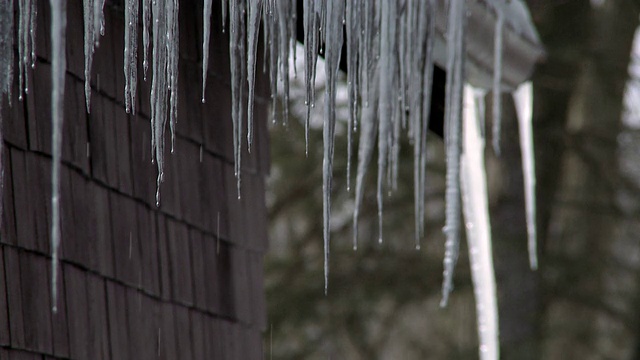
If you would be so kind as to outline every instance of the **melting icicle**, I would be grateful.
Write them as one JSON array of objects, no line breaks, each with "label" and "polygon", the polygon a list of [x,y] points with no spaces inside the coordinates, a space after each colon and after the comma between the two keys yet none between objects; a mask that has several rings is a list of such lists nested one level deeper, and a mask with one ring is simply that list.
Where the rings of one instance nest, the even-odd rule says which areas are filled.
[{"label": "melting icicle", "polygon": [[51,26],[52,90],[51,94],[52,114],[52,192],[51,205],[52,209],[51,240],[52,264],[52,312],[57,313],[58,250],[60,241],[60,210],[59,206],[60,188],[60,173],[62,146],[62,132],[64,117],[64,99],[66,64],[66,14],[67,4],[66,0],[50,0],[51,12]]},{"label": "melting icicle", "polygon": [[537,254],[536,213],[536,201],[535,190],[536,186],[535,173],[535,162],[533,138],[532,123],[533,101],[533,87],[531,82],[527,82],[520,85],[513,94],[513,97],[518,117],[524,179],[528,240],[528,246],[530,266],[534,271],[538,266]]},{"label": "melting icicle", "polygon": [[[91,76],[91,71],[95,47],[99,46],[99,38],[98,34],[104,35],[104,17],[103,12],[104,0],[83,0],[83,7],[84,33],[84,51],[85,59],[84,63],[85,89],[85,96],[87,112],[90,111],[91,85],[90,86]],[[125,41],[125,54],[127,45]]]},{"label": "melting icicle", "polygon": [[305,80],[306,94],[305,103],[307,107],[305,122],[305,152],[308,156],[309,122],[311,109],[315,101],[315,87],[316,67],[318,54],[319,38],[318,29],[319,31],[319,12],[320,2],[309,0],[303,0],[303,22],[304,32],[305,54]]},{"label": "melting icicle", "polygon": [[175,122],[177,117],[178,65],[178,0],[164,1],[156,1],[152,2],[153,48],[153,76],[150,101],[151,105],[152,159],[156,161],[158,172],[156,198],[156,205],[159,206],[160,200],[160,186],[163,180],[164,172],[164,144],[165,128],[168,113],[171,132],[172,150],[174,145]]},{"label": "melting icicle", "polygon": [[211,20],[212,4],[212,0],[204,0],[203,21],[203,42],[202,79],[202,103],[205,103],[205,95],[206,83],[208,64],[209,50],[210,34]]},{"label": "melting icicle", "polygon": [[11,89],[13,81],[14,52],[13,47],[14,32],[13,1],[2,1],[0,4],[0,103],[2,100],[1,95],[6,93],[9,103],[11,100]]},{"label": "melting icicle", "polygon": [[142,0],[143,8],[143,62],[143,77],[146,82],[147,76],[147,72],[149,63],[148,58],[150,38],[149,33],[151,26],[151,11],[152,13],[151,4],[151,0]]},{"label": "melting icicle", "polygon": [[125,38],[124,61],[125,87],[125,105],[127,113],[135,113],[135,106],[137,86],[137,44],[138,16],[139,4],[138,0],[127,0],[125,11]]},{"label": "melting icicle", "polygon": [[358,83],[358,69],[357,65],[358,57],[360,30],[360,0],[346,1],[346,20],[347,52],[348,98],[349,113],[347,134],[348,138],[347,153],[347,191],[350,191],[351,172],[352,146],[353,129],[357,116],[357,108],[359,92]]},{"label": "melting icicle", "polygon": [[495,25],[494,52],[494,59],[493,90],[493,98],[492,109],[493,115],[492,142],[495,153],[499,155],[500,151],[501,121],[501,113],[502,107],[501,100],[502,90],[501,92],[502,69],[503,45],[504,13],[502,5],[499,1],[496,7],[497,17]]},{"label": "melting icicle", "polygon": [[247,52],[247,68],[248,74],[247,78],[248,84],[248,101],[247,124],[247,138],[249,152],[251,148],[253,140],[253,116],[255,92],[255,79],[256,67],[257,47],[262,5],[262,0],[253,0],[248,2],[249,3],[247,16],[248,20],[247,25],[248,47]]},{"label": "melting icicle", "polygon": [[466,25],[466,0],[449,2],[449,10],[447,40],[447,77],[445,107],[445,138],[447,171],[446,172],[446,192],[445,196],[446,204],[446,217],[444,231],[446,235],[442,292],[443,296],[440,305],[444,307],[447,303],[449,295],[453,288],[453,274],[458,257],[460,237],[460,169],[461,137],[461,118],[462,112],[461,108],[463,88],[465,51],[464,32]]},{"label": "melting icicle", "polygon": [[324,143],[323,162],[323,199],[324,255],[325,295],[327,294],[328,286],[329,264],[330,226],[330,216],[333,162],[335,133],[335,115],[336,85],[342,46],[343,42],[343,34],[342,19],[344,15],[345,8],[345,4],[343,0],[327,0],[327,20],[325,56],[325,70],[327,78],[327,82],[325,90],[325,110],[323,128],[323,139]]},{"label": "melting icicle", "polygon": [[290,28],[288,20],[291,16],[291,2],[287,1],[276,1],[275,3],[277,14],[277,32],[278,40],[279,60],[278,62],[280,66],[279,68],[280,74],[278,78],[282,80],[283,84],[283,117],[282,121],[284,125],[288,124],[289,91],[289,54]]},{"label": "melting icicle", "polygon": [[380,42],[380,63],[378,112],[379,114],[378,159],[378,175],[377,190],[379,243],[382,242],[383,195],[389,152],[389,140],[388,135],[391,134],[393,122],[393,102],[395,101],[397,94],[394,90],[394,79],[396,75],[396,55],[394,51],[396,46],[396,1],[388,0],[381,1]]},{"label": "melting icicle", "polygon": [[412,131],[414,146],[414,200],[415,222],[415,247],[420,248],[420,239],[424,232],[425,211],[426,167],[427,154],[426,141],[431,105],[431,92],[433,73],[433,45],[435,37],[435,4],[433,0],[426,3],[413,2],[409,5],[419,7],[413,10],[417,17],[414,32],[418,34],[409,36],[412,39],[417,36],[417,47],[413,53],[410,63],[411,74],[422,73],[422,76],[409,76],[410,127]]},{"label": "melting icicle", "polygon": [[496,287],[492,254],[491,226],[490,226],[486,177],[484,162],[484,140],[480,132],[479,118],[475,102],[474,89],[467,85],[464,91],[464,154],[461,159],[461,179],[463,195],[463,207],[465,219],[470,262],[476,305],[480,360],[495,360],[499,359],[498,322],[498,311]]},{"label": "melting icicle", "polygon": [[[19,99],[22,100],[22,92],[28,95],[28,71],[29,67],[33,67],[35,63],[35,33],[37,9],[35,0],[21,0],[19,3],[18,47],[19,61],[19,88],[20,90]],[[12,1],[7,2],[12,4]]]},{"label": "melting icicle", "polygon": [[241,174],[241,147],[243,126],[242,122],[243,116],[243,107],[242,105],[244,85],[246,81],[246,72],[245,51],[244,47],[245,39],[244,8],[244,1],[238,0],[231,0],[230,5],[230,55],[231,77],[232,109],[233,135],[233,141],[235,165],[235,174],[237,181],[237,186],[238,198],[240,198]]}]

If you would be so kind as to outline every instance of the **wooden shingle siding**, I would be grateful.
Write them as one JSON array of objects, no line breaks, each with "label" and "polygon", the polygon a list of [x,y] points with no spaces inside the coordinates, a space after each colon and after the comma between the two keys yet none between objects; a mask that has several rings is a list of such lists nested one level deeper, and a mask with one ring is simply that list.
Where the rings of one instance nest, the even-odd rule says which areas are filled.
[{"label": "wooden shingle siding", "polygon": [[[4,97],[1,106],[4,135],[2,161],[4,176],[2,225],[0,231],[0,359],[262,359],[262,333],[267,327],[262,256],[267,249],[264,179],[269,170],[267,119],[269,101],[267,76],[257,71],[254,143],[250,154],[243,137],[242,199],[238,200],[233,165],[228,33],[221,32],[219,4],[214,3],[206,99],[202,104],[202,2],[180,2],[179,112],[174,153],[170,153],[171,137],[168,124],[166,129],[165,180],[161,187],[161,206],[156,207],[156,165],[151,163],[149,100],[152,66],[150,62],[147,81],[143,80],[142,27],[139,32],[137,114],[126,114],[124,107],[123,45],[124,18],[120,1],[107,1],[105,8],[106,30],[94,55],[92,74],[91,113],[86,113],[84,93],[84,62],[82,1],[68,3],[67,62],[61,180],[61,241],[58,280],[58,313],[52,313],[50,238],[51,214],[51,116],[50,13],[48,0],[38,2],[36,68],[29,71],[29,93],[18,101],[17,66],[11,106]],[[263,62],[260,48],[257,63],[260,70]]]}]

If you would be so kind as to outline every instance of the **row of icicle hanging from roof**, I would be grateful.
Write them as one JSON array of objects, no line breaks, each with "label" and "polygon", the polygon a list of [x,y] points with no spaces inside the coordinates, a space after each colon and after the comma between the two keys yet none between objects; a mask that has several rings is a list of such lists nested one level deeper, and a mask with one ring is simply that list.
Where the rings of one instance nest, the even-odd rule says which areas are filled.
[{"label": "row of icicle hanging from roof", "polygon": [[[327,80],[323,128],[323,201],[325,293],[328,285],[331,193],[336,115],[335,107],[337,74],[344,40],[346,44],[349,107],[347,179],[351,179],[352,137],[359,131],[355,198],[353,247],[357,249],[358,216],[363,197],[363,179],[378,143],[377,189],[379,241],[382,241],[383,199],[386,188],[395,187],[398,168],[400,133],[406,130],[414,145],[415,245],[418,250],[425,228],[425,203],[426,143],[433,77],[436,1],[356,0],[304,0],[303,5],[304,43],[307,116],[305,120],[305,136],[308,140],[310,110],[315,104],[315,75],[319,48],[323,48]],[[452,286],[453,271],[457,260],[461,233],[461,206],[464,214],[476,298],[481,358],[498,359],[497,307],[484,164],[484,114],[483,91],[464,85],[465,55],[466,0],[448,1],[446,109],[445,114],[446,178],[446,236],[442,306],[446,305]],[[236,179],[239,193],[243,120],[247,111],[247,146],[251,149],[253,133],[253,108],[257,45],[261,21],[272,94],[277,94],[278,79],[282,80],[285,107],[282,116],[288,117],[290,55],[295,54],[297,1],[257,0],[222,0],[222,24],[228,24],[231,78],[233,137]],[[167,121],[170,127],[172,152],[177,111],[178,51],[178,0],[140,0],[142,4],[143,73],[144,81],[151,66],[151,95],[152,158],[158,169],[156,202],[160,202],[160,186],[163,180],[164,134]],[[51,11],[52,69],[52,282],[53,310],[56,311],[58,256],[60,237],[59,192],[65,70],[66,0],[50,0]],[[532,89],[529,82],[513,93],[519,119],[525,178],[525,194],[531,268],[537,268],[535,237],[534,171],[531,125]],[[140,5],[139,0],[125,0],[124,101],[127,112],[135,113]],[[35,66],[35,36],[36,0],[19,0],[17,15],[20,101],[27,88],[29,69]],[[86,109],[90,111],[91,88],[90,81],[93,54],[105,29],[103,9],[105,0],[83,0]],[[14,34],[14,6],[12,0],[0,2],[0,92],[10,95],[13,78]],[[500,94],[503,27],[504,23],[503,0],[488,1],[496,11],[493,113],[494,147],[498,150],[500,118]],[[206,81],[213,0],[204,0],[202,83],[203,103]]]}]

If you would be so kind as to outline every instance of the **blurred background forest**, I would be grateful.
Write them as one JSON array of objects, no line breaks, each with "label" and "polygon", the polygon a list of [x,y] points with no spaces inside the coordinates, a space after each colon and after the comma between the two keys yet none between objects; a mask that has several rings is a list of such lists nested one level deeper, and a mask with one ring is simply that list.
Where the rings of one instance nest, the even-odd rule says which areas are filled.
[{"label": "blurred background forest", "polygon": [[[500,158],[487,146],[487,163],[494,256],[498,286],[502,359],[640,359],[640,80],[640,40],[633,41],[639,24],[640,0],[528,0],[528,5],[548,54],[534,72],[534,129],[537,167],[538,224],[540,269],[529,270],[518,129],[511,97],[504,95],[502,149]],[[323,296],[321,168],[322,158],[322,98],[318,99],[309,140],[309,155],[305,158],[302,56],[298,56],[298,78],[292,83],[289,125],[272,125],[272,165],[268,197],[271,248],[266,260],[270,331],[266,335],[266,348],[275,359],[473,359],[478,357],[473,293],[464,243],[455,278],[455,289],[447,309],[439,308],[444,246],[444,152],[442,139],[430,133],[427,184],[427,232],[418,251],[414,248],[412,147],[405,138],[397,188],[385,202],[385,242],[377,244],[375,179],[370,175],[365,196],[357,252],[352,250],[353,191],[346,192],[346,122],[338,124],[334,173],[331,271],[328,296]],[[339,95],[339,100],[346,107],[346,94]],[[323,91],[320,74],[317,95]],[[338,115],[346,120],[346,108]]]}]

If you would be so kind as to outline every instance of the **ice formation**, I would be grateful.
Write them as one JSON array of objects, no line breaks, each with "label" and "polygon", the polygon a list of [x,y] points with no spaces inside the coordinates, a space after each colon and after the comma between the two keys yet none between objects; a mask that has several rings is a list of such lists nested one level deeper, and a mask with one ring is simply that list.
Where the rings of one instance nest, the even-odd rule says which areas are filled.
[{"label": "ice formation", "polygon": [[461,182],[464,216],[472,278],[476,305],[480,360],[489,360],[498,359],[499,355],[498,330],[498,312],[496,288],[492,255],[491,234],[491,227],[489,219],[488,198],[484,154],[485,141],[481,133],[481,121],[477,104],[483,100],[475,95],[475,90],[467,84],[464,89],[463,132],[463,154],[461,158]]},{"label": "ice formation", "polygon": [[51,12],[51,44],[52,64],[51,68],[52,80],[51,101],[52,115],[52,191],[51,206],[52,210],[51,237],[52,269],[52,312],[57,312],[58,255],[60,240],[60,208],[59,204],[60,192],[60,172],[62,148],[62,134],[64,118],[64,98],[66,67],[66,16],[67,4],[66,0],[50,0]]},{"label": "ice formation", "polygon": [[[447,6],[446,55],[447,78],[445,107],[446,187],[446,234],[442,306],[446,304],[453,285],[453,272],[458,256],[461,233],[461,206],[464,212],[478,308],[482,359],[497,359],[497,314],[491,255],[491,242],[482,151],[484,147],[484,103],[473,98],[465,87],[466,38],[465,29],[470,6],[467,1],[327,0],[323,1],[303,0],[302,4],[307,116],[305,120],[305,138],[308,139],[309,115],[315,104],[315,80],[318,55],[324,55],[327,78],[324,108],[323,201],[325,292],[328,285],[332,178],[336,119],[335,99],[337,77],[344,43],[348,70],[347,175],[350,181],[353,140],[359,131],[356,169],[353,247],[357,249],[359,216],[364,192],[364,178],[376,150],[378,154],[377,171],[378,235],[382,242],[384,196],[397,186],[401,133],[406,130],[413,143],[415,232],[415,247],[420,249],[420,240],[425,231],[426,141],[431,106],[437,7]],[[282,120],[286,124],[288,116],[290,55],[295,56],[297,2],[273,0],[225,0],[218,2],[203,0],[203,18],[202,101],[205,96],[210,40],[212,6],[221,6],[223,30],[229,32],[229,44],[234,160],[239,195],[245,111],[247,120],[247,145],[250,150],[253,139],[253,107],[259,30],[263,27],[265,63],[262,68],[269,73],[275,121],[277,84],[282,83],[283,103]],[[177,118],[178,64],[178,0],[141,0],[142,12],[138,0],[125,0],[124,5],[125,24],[124,35],[124,101],[127,112],[135,112],[137,84],[137,50],[138,22],[142,16],[143,76],[145,80],[151,62],[151,158],[157,165],[157,204],[164,172],[165,130],[168,121],[171,134],[171,152],[174,148],[174,131]],[[65,69],[66,0],[50,0],[51,12],[52,95],[52,270],[53,302],[55,310],[57,291],[58,246],[60,239],[59,198]],[[537,268],[535,221],[535,172],[531,124],[532,86],[526,82],[513,93],[518,115],[524,172],[528,240],[531,268]],[[493,146],[499,152],[501,94],[503,90],[503,45],[506,26],[513,26],[504,11],[508,5],[502,0],[490,0],[487,4],[495,13],[493,60]],[[19,93],[28,93],[28,69],[35,65],[35,29],[37,9],[35,0],[20,0],[17,15],[17,36]],[[94,50],[104,32],[104,0],[83,0],[84,64],[86,107],[90,111],[91,69]],[[13,1],[1,1],[0,11],[0,94],[10,94],[13,78],[14,16]]]}]

